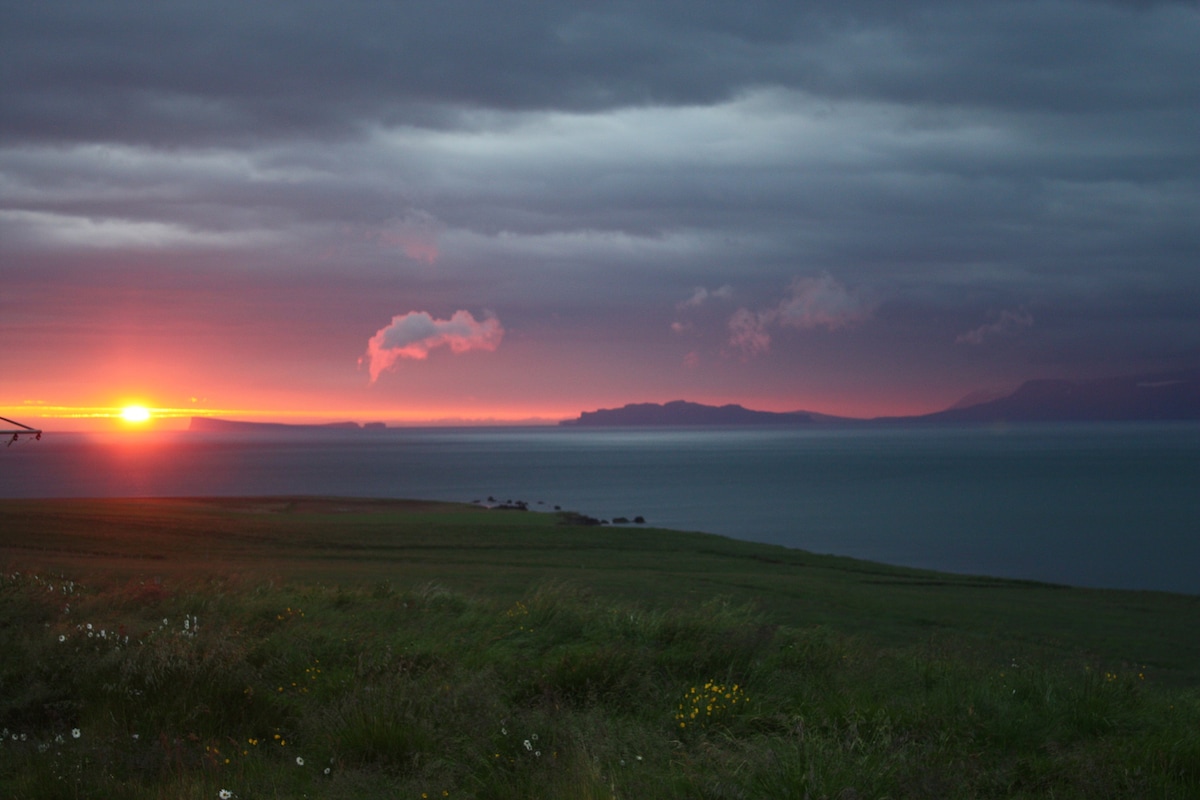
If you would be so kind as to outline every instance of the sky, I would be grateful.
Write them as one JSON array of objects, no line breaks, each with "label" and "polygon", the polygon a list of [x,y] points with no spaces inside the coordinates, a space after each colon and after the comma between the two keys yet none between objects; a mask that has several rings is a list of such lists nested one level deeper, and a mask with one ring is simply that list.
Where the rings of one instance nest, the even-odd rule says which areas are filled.
[{"label": "sky", "polygon": [[278,421],[493,422],[551,421],[631,402],[691,401],[864,417],[937,411],[973,391],[1013,389],[1026,379],[1099,377],[1200,367],[1200,6],[1195,2],[905,2],[653,2],[305,2],[0,2],[0,415],[51,430],[106,425],[127,404],[150,407],[155,425],[183,425],[191,414]]}]

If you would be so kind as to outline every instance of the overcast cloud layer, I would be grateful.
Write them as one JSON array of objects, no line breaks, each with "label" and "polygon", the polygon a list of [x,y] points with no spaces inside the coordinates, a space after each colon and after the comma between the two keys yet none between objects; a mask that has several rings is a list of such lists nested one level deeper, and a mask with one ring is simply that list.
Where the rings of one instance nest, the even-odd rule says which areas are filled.
[{"label": "overcast cloud layer", "polygon": [[[472,0],[438,3],[3,3],[0,30],[0,365],[6,376],[0,407],[68,396],[85,376],[155,374],[144,389],[242,407],[271,392],[330,408],[526,409],[543,415],[640,400],[690,399],[863,414],[934,410],[971,391],[1043,376],[1093,376],[1200,365],[1200,6],[1193,2],[494,3]],[[416,320],[440,326],[454,319],[495,326],[487,347],[405,336]],[[420,359],[400,352],[422,340]],[[121,370],[100,370],[118,352]]]}]

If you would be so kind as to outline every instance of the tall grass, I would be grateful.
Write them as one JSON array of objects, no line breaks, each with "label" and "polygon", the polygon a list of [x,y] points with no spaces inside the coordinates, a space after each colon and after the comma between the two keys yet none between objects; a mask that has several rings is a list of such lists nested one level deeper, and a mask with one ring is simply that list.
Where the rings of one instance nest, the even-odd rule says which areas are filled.
[{"label": "tall grass", "polygon": [[432,583],[402,589],[388,584],[341,587],[245,580],[79,585],[62,576],[7,573],[0,580],[0,796],[16,798],[145,798],[426,797],[531,798],[1200,797],[1200,698],[1194,690],[1159,686],[1142,666],[1038,659],[1015,649],[1003,658],[960,640],[931,640],[904,647],[885,647],[825,629],[771,625],[749,607],[717,600],[693,607],[652,607],[616,602],[561,583],[540,586],[516,602],[449,591]]}]

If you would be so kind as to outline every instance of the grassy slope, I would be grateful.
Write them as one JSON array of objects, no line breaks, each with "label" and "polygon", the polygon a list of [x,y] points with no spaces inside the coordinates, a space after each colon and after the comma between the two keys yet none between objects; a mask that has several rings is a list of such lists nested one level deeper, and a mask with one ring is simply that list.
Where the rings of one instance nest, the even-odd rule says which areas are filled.
[{"label": "grassy slope", "polygon": [[192,500],[0,501],[0,563],[49,565],[76,574],[144,575],[255,574],[350,585],[385,580],[402,586],[432,580],[456,590],[516,599],[532,587],[553,581],[567,582],[630,601],[667,605],[701,602],[717,596],[755,604],[771,622],[796,626],[825,625],[892,645],[949,632],[975,638],[992,646],[1013,642],[1067,655],[1085,653],[1101,660],[1137,662],[1151,666],[1169,681],[1200,684],[1200,597],[1158,593],[1089,590],[906,569],[700,534],[648,528],[561,526],[556,515],[486,510],[470,506],[424,502],[302,498]]},{"label": "grassy slope", "polygon": [[739,797],[1181,797],[1200,793],[1200,637],[1196,636],[1200,598],[1164,594],[1090,591],[901,569],[703,535],[639,528],[565,527],[554,516],[420,502],[271,498],[224,500],[0,501],[0,700],[0,797],[213,798],[226,787],[238,797]]}]

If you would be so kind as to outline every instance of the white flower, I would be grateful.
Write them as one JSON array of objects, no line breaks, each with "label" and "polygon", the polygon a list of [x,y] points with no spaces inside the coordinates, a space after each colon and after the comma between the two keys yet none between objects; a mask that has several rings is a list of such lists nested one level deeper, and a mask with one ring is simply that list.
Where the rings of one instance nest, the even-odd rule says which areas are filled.
[{"label": "white flower", "polygon": [[65,634],[60,634],[58,638],[58,642],[62,643],[66,641],[66,637]]},{"label": "white flower", "polygon": [[221,800],[230,800],[233,796],[232,792],[226,789],[222,789],[218,791],[218,797]]},{"label": "white flower", "polygon": [[295,760],[297,765],[302,766],[304,765],[304,760],[303,758],[298,756]]},{"label": "white flower", "polygon": [[531,741],[527,739],[522,743],[527,751],[531,751],[533,748]]},{"label": "white flower", "polygon": [[81,737],[81,730],[78,728],[72,728],[71,734],[73,738],[78,739]]},{"label": "white flower", "polygon": [[331,771],[331,768],[327,767],[324,770],[324,774],[327,775],[329,775]]},{"label": "white flower", "polygon": [[92,623],[87,623],[86,625],[86,629],[90,631],[94,629]]}]

